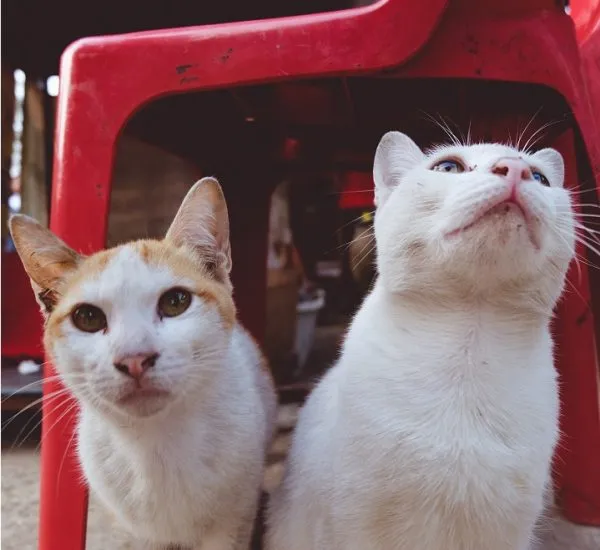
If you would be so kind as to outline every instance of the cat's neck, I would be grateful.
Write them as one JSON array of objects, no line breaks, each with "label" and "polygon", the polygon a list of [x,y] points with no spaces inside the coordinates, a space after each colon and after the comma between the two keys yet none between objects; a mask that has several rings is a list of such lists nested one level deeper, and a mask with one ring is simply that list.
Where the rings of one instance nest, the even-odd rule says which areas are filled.
[{"label": "cat's neck", "polygon": [[471,289],[448,285],[417,286],[400,292],[389,290],[381,280],[377,280],[371,293],[374,301],[381,303],[384,310],[395,316],[404,311],[416,318],[430,319],[433,315],[447,320],[466,313],[473,314],[488,314],[496,320],[508,319],[513,323],[521,323],[529,325],[547,324],[552,314],[552,310],[536,301],[536,293],[528,290],[498,288],[484,293]]},{"label": "cat's neck", "polygon": [[503,382],[524,369],[546,368],[551,361],[551,344],[548,319],[525,311],[511,311],[494,303],[477,301],[437,301],[427,296],[408,296],[391,293],[376,285],[353,322],[348,334],[343,356],[360,373],[370,373],[373,367],[373,358],[378,357],[377,368],[386,374],[383,379],[401,383],[410,371],[410,378],[426,383],[448,376],[456,382],[467,372],[473,373],[472,379],[499,380]]},{"label": "cat's neck", "polygon": [[81,403],[82,413],[93,419],[97,426],[103,430],[107,430],[111,433],[139,440],[146,438],[159,438],[171,432],[175,429],[180,429],[189,415],[188,406],[183,403],[176,403],[157,413],[146,417],[141,417],[130,415],[112,408],[90,403]]},{"label": "cat's neck", "polygon": [[529,307],[526,303],[515,300],[490,299],[480,296],[467,296],[449,293],[396,293],[388,291],[382,284],[376,283],[368,300],[368,308],[379,316],[385,325],[400,333],[408,331],[414,335],[438,333],[448,337],[463,335],[466,330],[481,332],[488,331],[500,336],[504,335],[513,342],[526,342],[548,329],[550,316]]}]

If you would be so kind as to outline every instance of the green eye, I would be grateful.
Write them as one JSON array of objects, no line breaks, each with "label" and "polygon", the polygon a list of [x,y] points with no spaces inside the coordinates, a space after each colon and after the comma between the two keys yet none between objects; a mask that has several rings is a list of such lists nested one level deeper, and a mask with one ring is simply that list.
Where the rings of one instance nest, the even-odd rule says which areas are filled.
[{"label": "green eye", "polygon": [[437,163],[432,167],[432,171],[436,171],[450,173],[461,173],[465,171],[464,166],[459,161],[452,159],[447,159],[449,160],[444,160]]},{"label": "green eye", "polygon": [[71,314],[71,319],[75,327],[84,332],[93,333],[107,329],[107,320],[103,311],[96,306],[89,304],[80,304],[74,308]]},{"label": "green eye", "polygon": [[191,303],[191,293],[185,289],[176,287],[165,292],[159,299],[157,308],[160,317],[175,317],[180,315],[188,309]]}]

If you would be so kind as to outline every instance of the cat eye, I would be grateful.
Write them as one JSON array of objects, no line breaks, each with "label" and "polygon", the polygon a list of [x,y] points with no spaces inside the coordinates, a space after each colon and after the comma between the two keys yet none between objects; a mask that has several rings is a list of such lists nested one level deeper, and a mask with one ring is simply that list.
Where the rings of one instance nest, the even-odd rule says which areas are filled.
[{"label": "cat eye", "polygon": [[74,308],[71,314],[71,319],[74,326],[78,329],[84,332],[93,333],[98,332],[107,328],[107,320],[103,311],[96,306],[89,304],[80,304]]},{"label": "cat eye", "polygon": [[546,186],[550,186],[549,180],[540,172],[538,171],[532,171],[532,175],[533,179],[537,181]]},{"label": "cat eye", "polygon": [[456,160],[452,159],[448,159],[439,162],[432,166],[431,170],[436,171],[450,173],[461,173],[465,171],[463,164]]},{"label": "cat eye", "polygon": [[186,311],[190,306],[192,297],[190,292],[182,288],[177,287],[167,291],[160,296],[158,303],[158,312],[161,318],[164,317],[175,317],[180,315]]}]

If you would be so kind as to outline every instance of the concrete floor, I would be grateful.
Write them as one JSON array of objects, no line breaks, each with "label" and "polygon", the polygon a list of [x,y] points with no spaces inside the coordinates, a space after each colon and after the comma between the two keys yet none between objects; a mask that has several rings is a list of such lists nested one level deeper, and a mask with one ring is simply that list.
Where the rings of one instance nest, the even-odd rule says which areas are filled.
[{"label": "concrete floor", "polygon": [[[2,465],[1,488],[2,492],[1,513],[1,550],[35,550],[37,545],[37,533],[39,478],[39,455],[34,446],[2,451]],[[540,530],[540,544],[535,550],[600,550],[600,529],[573,525],[557,517],[548,517]],[[132,548],[118,529],[111,517],[98,505],[92,494],[88,522],[88,550],[128,550]],[[265,475],[265,488],[268,492],[278,485],[283,471],[283,458],[289,446],[291,436],[289,431],[295,424],[298,407],[294,405],[280,407],[279,423],[280,432],[274,443],[271,454],[270,464]]]}]

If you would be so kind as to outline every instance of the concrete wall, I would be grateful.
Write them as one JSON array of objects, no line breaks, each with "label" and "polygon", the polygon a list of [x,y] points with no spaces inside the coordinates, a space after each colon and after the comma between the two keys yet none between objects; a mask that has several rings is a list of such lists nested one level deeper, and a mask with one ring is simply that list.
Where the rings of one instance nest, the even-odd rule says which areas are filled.
[{"label": "concrete wall", "polygon": [[188,161],[133,137],[123,135],[118,141],[114,170],[107,240],[107,247],[137,238],[160,238],[164,236],[182,200],[189,189],[202,175],[198,167]]}]

